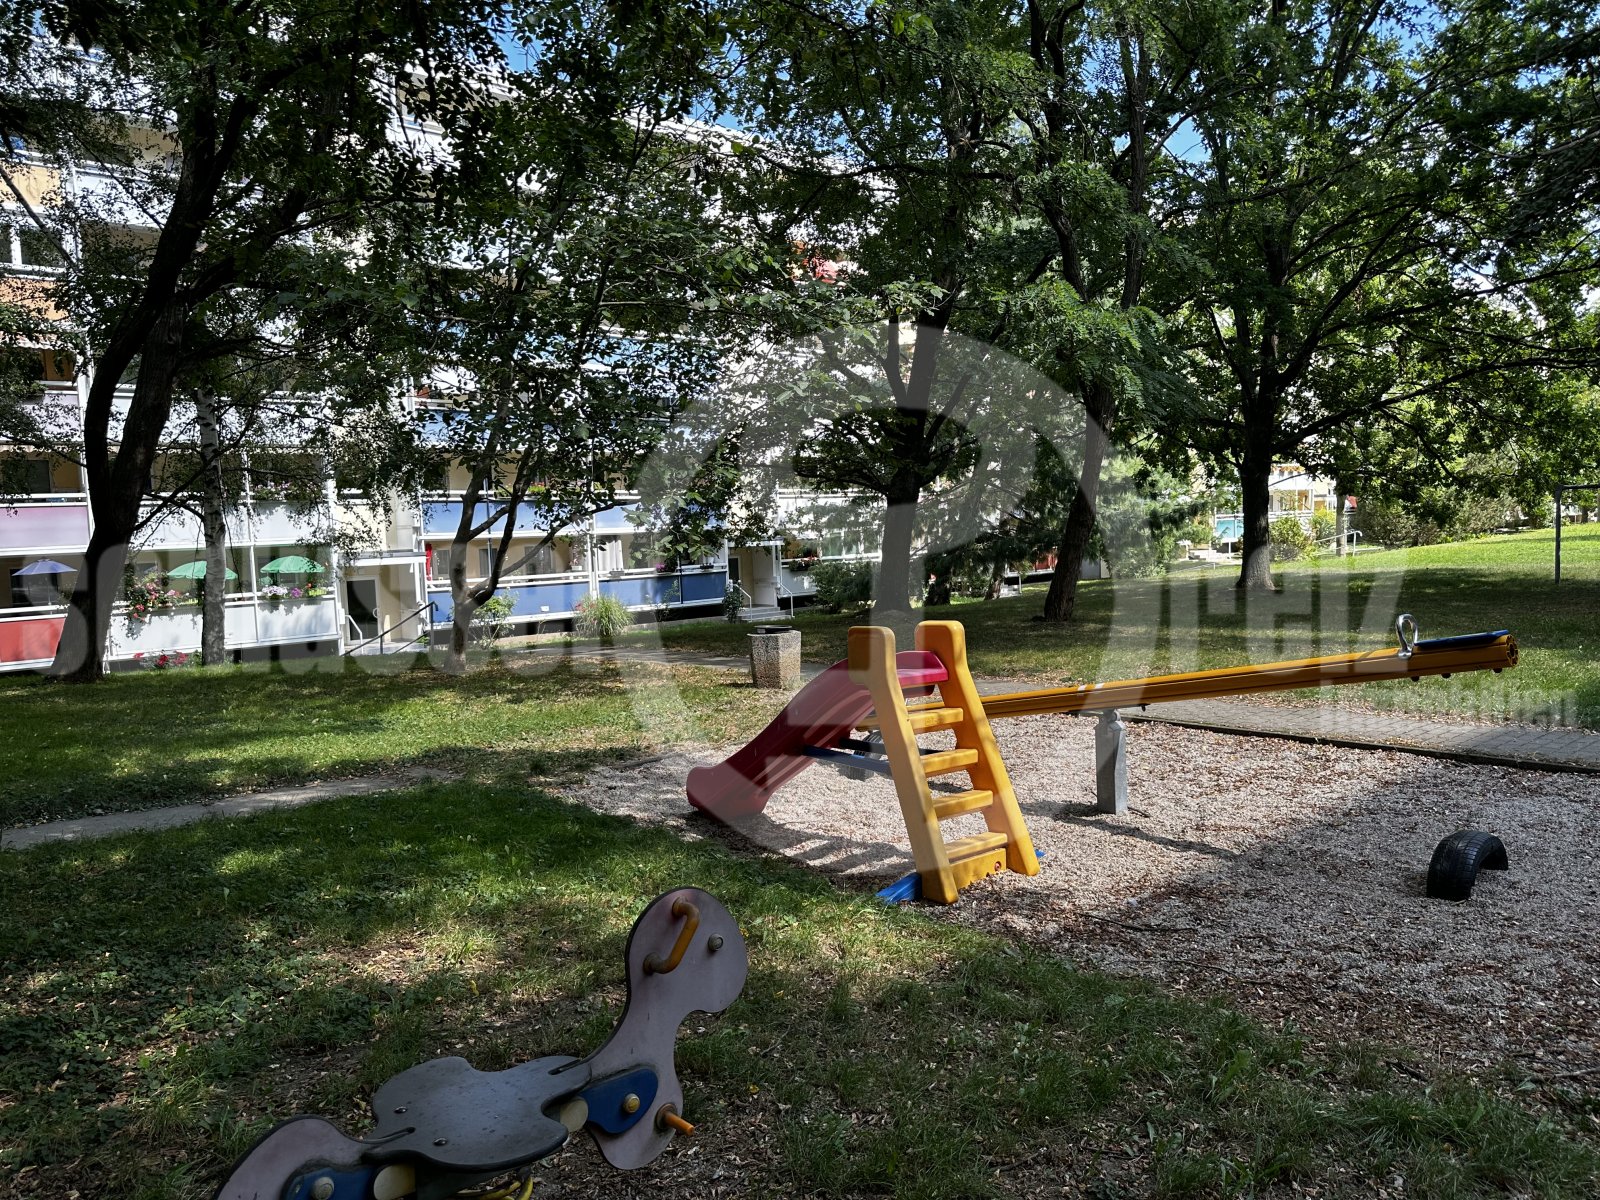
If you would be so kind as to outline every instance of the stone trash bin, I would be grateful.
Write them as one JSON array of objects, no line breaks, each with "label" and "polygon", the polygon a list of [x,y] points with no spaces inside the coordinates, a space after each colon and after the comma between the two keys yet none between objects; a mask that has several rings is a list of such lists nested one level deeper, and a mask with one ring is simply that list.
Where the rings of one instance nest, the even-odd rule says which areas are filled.
[{"label": "stone trash bin", "polygon": [[757,688],[789,690],[798,686],[802,679],[800,657],[802,639],[800,631],[788,626],[757,625],[749,636],[752,681]]}]

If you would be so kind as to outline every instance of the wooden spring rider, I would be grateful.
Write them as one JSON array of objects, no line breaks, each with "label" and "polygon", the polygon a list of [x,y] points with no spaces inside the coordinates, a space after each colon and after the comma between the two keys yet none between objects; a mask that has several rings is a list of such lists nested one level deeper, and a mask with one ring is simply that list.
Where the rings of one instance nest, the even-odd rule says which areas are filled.
[{"label": "wooden spring rider", "polygon": [[[910,840],[924,899],[952,904],[961,888],[1003,869],[1034,876],[1040,865],[967,662],[964,629],[957,621],[922,622],[916,629],[916,649],[934,654],[944,665],[943,681],[908,689],[915,696],[937,692],[937,702],[908,709],[897,663],[893,630],[880,627],[853,627],[848,634],[848,662],[851,679],[869,691],[874,711],[857,722],[857,728],[878,731]],[[981,813],[988,831],[945,842],[941,822],[966,813]],[[928,782],[931,777],[966,770],[972,783],[971,790],[934,796]],[[955,732],[955,749],[923,751],[917,735],[943,729]]]}]

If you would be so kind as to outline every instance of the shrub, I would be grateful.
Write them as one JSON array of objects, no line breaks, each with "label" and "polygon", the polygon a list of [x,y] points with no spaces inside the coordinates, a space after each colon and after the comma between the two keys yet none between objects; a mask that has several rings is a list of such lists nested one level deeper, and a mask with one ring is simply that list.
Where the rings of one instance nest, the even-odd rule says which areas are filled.
[{"label": "shrub", "polygon": [[1378,501],[1363,500],[1356,510],[1353,523],[1363,536],[1364,544],[1374,544],[1387,547],[1397,547],[1432,544],[1440,540],[1441,532],[1434,522],[1405,511],[1399,505]]},{"label": "shrub", "polygon": [[817,604],[829,612],[856,612],[866,609],[872,602],[874,586],[874,568],[871,562],[824,562],[815,567],[811,573],[815,586],[815,599]]},{"label": "shrub", "polygon": [[597,637],[604,641],[610,641],[631,625],[632,617],[626,606],[614,596],[604,595],[588,595],[576,605],[574,624],[576,632],[585,637]]},{"label": "shrub", "polygon": [[473,615],[471,623],[476,639],[492,644],[505,635],[509,628],[514,610],[514,603],[508,596],[497,594],[480,606]]},{"label": "shrub", "polygon": [[1337,518],[1333,511],[1325,509],[1316,511],[1312,516],[1311,525],[1311,535],[1319,543],[1329,541],[1335,538],[1337,533]]},{"label": "shrub", "polygon": [[1215,533],[1212,522],[1202,517],[1197,517],[1184,528],[1181,539],[1189,541],[1193,546],[1210,546]]},{"label": "shrub", "polygon": [[737,586],[730,583],[725,590],[722,607],[723,616],[729,622],[737,622],[744,603],[744,597],[741,591]]},{"label": "shrub", "polygon": [[1309,553],[1315,544],[1311,535],[1296,517],[1284,516],[1273,522],[1270,528],[1272,558],[1277,561],[1287,561],[1300,558]]}]

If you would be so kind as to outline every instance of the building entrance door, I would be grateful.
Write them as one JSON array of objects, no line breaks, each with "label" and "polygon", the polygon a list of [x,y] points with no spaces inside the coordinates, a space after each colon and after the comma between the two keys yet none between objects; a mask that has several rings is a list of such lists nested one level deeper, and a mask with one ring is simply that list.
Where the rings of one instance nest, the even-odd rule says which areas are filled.
[{"label": "building entrance door", "polygon": [[354,579],[346,581],[346,605],[350,618],[360,630],[363,638],[376,638],[380,631],[380,621],[378,613],[378,598],[377,581],[370,579]]}]

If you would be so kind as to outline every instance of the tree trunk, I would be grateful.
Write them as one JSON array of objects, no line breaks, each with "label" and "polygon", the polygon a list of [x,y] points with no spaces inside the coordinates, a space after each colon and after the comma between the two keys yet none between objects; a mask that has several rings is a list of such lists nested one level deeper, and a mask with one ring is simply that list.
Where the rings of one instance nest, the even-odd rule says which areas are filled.
[{"label": "tree trunk", "polygon": [[471,640],[471,625],[478,606],[468,582],[467,565],[467,548],[455,543],[450,548],[450,576],[452,603],[451,630],[450,640],[443,668],[447,673],[462,675],[467,671],[467,650]]},{"label": "tree trunk", "polygon": [[200,454],[200,504],[206,571],[203,582],[201,660],[204,666],[217,666],[226,662],[226,595],[227,587],[225,497],[217,410],[214,396],[202,387],[195,395]]},{"label": "tree trunk", "polygon": [[1242,508],[1242,565],[1236,587],[1243,590],[1276,590],[1271,571],[1271,551],[1270,482],[1272,459],[1271,453],[1260,446],[1258,437],[1247,435],[1251,444],[1247,446],[1241,465],[1240,476]]},{"label": "tree trunk", "polygon": [[77,683],[98,681],[105,673],[107,636],[113,606],[120,589],[127,553],[127,536],[105,524],[97,524],[84,550],[84,569],[79,573],[69,600],[61,636],[54,659],[45,673],[50,677]]},{"label": "tree trunk", "polygon": [[176,303],[164,307],[141,345],[140,371],[113,456],[110,450],[109,420],[115,406],[117,375],[108,369],[95,372],[84,417],[84,463],[94,528],[85,551],[85,566],[72,593],[57,653],[46,675],[70,682],[94,682],[103,677],[107,658],[106,638],[131,539],[141,523],[140,505],[145,495],[161,437],[170,413],[172,392],[183,344],[185,313]]},{"label": "tree trunk", "polygon": [[1098,493],[1111,431],[1116,418],[1116,400],[1105,389],[1096,387],[1086,396],[1089,419],[1086,424],[1082,463],[1077,487],[1064,524],[1043,612],[1045,621],[1064,623],[1073,618],[1078,583],[1095,527]]},{"label": "tree trunk", "polygon": [[[985,595],[986,600],[998,599],[1003,591],[1006,565],[1005,561],[1002,557],[996,556],[991,565],[991,573]],[[1019,570],[1019,585],[1020,583],[1021,575]]]},{"label": "tree trunk", "polygon": [[886,498],[886,509],[878,585],[875,594],[875,613],[903,613],[911,610],[912,586],[916,565],[912,561],[916,511],[921,488],[914,484],[897,486]]}]

